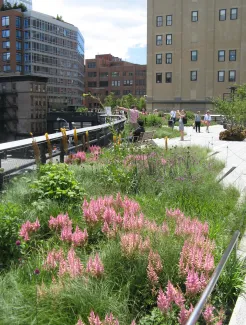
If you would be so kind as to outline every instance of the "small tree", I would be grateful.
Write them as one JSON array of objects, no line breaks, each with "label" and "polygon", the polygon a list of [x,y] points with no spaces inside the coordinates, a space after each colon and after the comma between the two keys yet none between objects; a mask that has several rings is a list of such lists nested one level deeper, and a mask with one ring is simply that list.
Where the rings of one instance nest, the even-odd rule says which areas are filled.
[{"label": "small tree", "polygon": [[223,98],[218,98],[214,100],[215,108],[218,113],[225,116],[230,123],[231,124],[231,128],[235,126],[238,126],[242,128],[245,126],[246,122],[246,84],[235,87],[235,93],[232,93],[230,101],[226,100],[221,99]]},{"label": "small tree", "polygon": [[0,10],[1,11],[3,11],[15,9],[21,9],[22,12],[26,12],[27,11],[27,7],[22,3],[21,3],[17,5],[17,3],[13,4],[15,5],[10,5],[12,4],[8,2],[5,4],[3,4]]},{"label": "small tree", "polygon": [[63,22],[64,22],[63,17],[58,15],[57,13],[56,21],[57,20]]},{"label": "small tree", "polygon": [[117,103],[116,98],[113,92],[112,92],[107,96],[105,97],[104,101],[103,105],[104,103],[104,107],[111,107],[113,110],[117,105]]}]

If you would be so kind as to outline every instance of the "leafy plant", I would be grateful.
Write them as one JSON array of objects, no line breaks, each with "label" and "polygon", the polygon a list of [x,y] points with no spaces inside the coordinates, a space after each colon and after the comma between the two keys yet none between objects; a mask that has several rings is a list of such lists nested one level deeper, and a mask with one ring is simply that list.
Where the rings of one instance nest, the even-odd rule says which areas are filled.
[{"label": "leafy plant", "polygon": [[246,130],[242,130],[242,128],[238,127],[234,127],[227,130],[220,132],[219,138],[220,140],[233,141],[243,141],[246,137]]},{"label": "leafy plant", "polygon": [[74,174],[68,167],[66,164],[57,164],[53,165],[51,164],[41,165],[38,171],[38,179],[33,182],[30,186],[33,190],[32,194],[35,199],[49,198],[54,200],[64,201],[68,201],[72,202],[80,200],[84,192],[84,191],[76,180]]},{"label": "leafy plant", "polygon": [[140,116],[140,119],[144,121],[145,126],[149,127],[150,126],[162,126],[163,122],[163,121],[162,117],[160,117],[154,114],[150,114],[148,115],[144,115]]}]

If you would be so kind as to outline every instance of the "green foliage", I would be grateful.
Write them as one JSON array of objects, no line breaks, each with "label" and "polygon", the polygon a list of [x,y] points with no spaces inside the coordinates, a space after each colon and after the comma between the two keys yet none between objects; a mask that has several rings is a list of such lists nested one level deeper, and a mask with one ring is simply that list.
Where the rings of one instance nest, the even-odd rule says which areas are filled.
[{"label": "green foliage", "polygon": [[63,17],[58,15],[57,13],[56,21],[57,20],[63,22],[64,22]]},{"label": "green foliage", "polygon": [[30,186],[33,189],[32,194],[33,198],[37,200],[38,199],[49,198],[53,200],[75,202],[81,199],[84,191],[81,188],[79,184],[74,177],[74,173],[70,170],[66,164],[57,164],[53,165],[51,164],[41,165],[38,172],[38,179],[33,182]]},{"label": "green foliage", "polygon": [[10,5],[12,4],[8,2],[5,4],[3,4],[0,10],[1,11],[3,11],[15,9],[21,9],[22,12],[26,12],[27,11],[27,7],[22,3],[21,3],[17,5],[17,3],[13,4],[15,5]]},{"label": "green foliage", "polygon": [[11,261],[14,257],[18,256],[18,248],[16,245],[16,241],[18,237],[19,226],[23,220],[23,216],[22,216],[20,207],[18,205],[8,202],[10,203],[1,203],[0,206],[0,253],[1,251],[0,258],[0,263],[4,266],[8,265],[9,261]]},{"label": "green foliage", "polygon": [[87,113],[88,112],[88,108],[84,107],[80,107],[76,109],[76,112]]},{"label": "green foliage", "polygon": [[150,126],[161,126],[163,123],[163,118],[158,116],[159,115],[152,114],[148,114],[150,115],[142,115],[141,114],[140,119],[144,121],[145,126],[149,127]]},{"label": "green foliage", "polygon": [[115,96],[113,92],[112,92],[107,96],[105,97],[104,101],[103,105],[104,103],[104,107],[111,107],[113,109],[116,107],[117,103],[116,97]]},{"label": "green foliage", "polygon": [[230,101],[219,98],[215,99],[214,102],[217,113],[224,115],[227,119],[231,126],[232,128],[234,125],[241,126],[241,127],[246,125],[246,108],[245,110],[246,104],[246,84],[242,84],[244,85],[236,86],[237,87],[234,94],[232,94],[232,97]]},{"label": "green foliage", "polygon": [[195,118],[195,114],[194,113],[190,111],[186,111],[186,114],[187,120],[192,120],[193,122]]},{"label": "green foliage", "polygon": [[151,314],[144,317],[140,319],[139,324],[140,325],[161,325],[165,324],[165,318],[161,312],[158,308],[154,308],[151,312]]}]

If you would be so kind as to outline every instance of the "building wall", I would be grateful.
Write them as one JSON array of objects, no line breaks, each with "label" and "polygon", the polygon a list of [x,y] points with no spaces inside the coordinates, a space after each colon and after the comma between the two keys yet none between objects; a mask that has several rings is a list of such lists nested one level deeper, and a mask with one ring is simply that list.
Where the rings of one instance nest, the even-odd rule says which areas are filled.
[{"label": "building wall", "polygon": [[[103,100],[106,96],[112,92],[114,92],[116,97],[121,97],[129,93],[137,97],[145,96],[146,92],[146,65],[142,65],[134,64],[124,61],[109,54],[105,55],[98,55],[93,59],[86,59],[86,85],[85,89],[86,93],[90,92],[93,96],[99,96]],[[86,100],[86,106],[90,108],[97,107],[99,106],[98,102],[87,97]]]},{"label": "building wall", "polygon": [[[4,136],[8,136],[7,140],[13,140],[29,136],[30,132],[36,135],[44,134],[47,130],[47,79],[43,78],[27,77],[18,77],[15,76],[7,78],[4,77],[0,78],[0,90],[1,114],[3,126],[1,124],[1,133],[4,133]],[[2,96],[5,96],[5,105],[3,105]]]},{"label": "building wall", "polygon": [[[23,38],[23,30],[22,26],[23,18],[23,14],[18,10],[10,10],[6,11],[0,12],[0,74],[7,73],[21,72],[23,64],[23,46],[22,42]],[[17,48],[17,41],[21,48]],[[9,41],[9,44],[5,43]],[[5,44],[8,45],[6,48]],[[8,34],[3,33],[9,33],[9,37]],[[18,53],[18,58],[16,57]],[[3,56],[6,55],[6,57]]]},{"label": "building wall", "polygon": [[[228,88],[232,86],[236,83],[240,84],[246,82],[246,69],[245,65],[246,55],[245,51],[246,41],[246,24],[244,23],[246,18],[246,2],[239,0],[235,0],[232,5],[230,0],[205,0],[201,1],[195,0],[164,0],[148,0],[148,54],[147,85],[147,106],[149,110],[156,109],[170,110],[170,108],[200,110],[205,110],[212,107],[210,99],[231,92]],[[237,19],[231,21],[230,12],[231,8],[238,8],[238,14]],[[219,20],[219,11],[226,8],[226,20],[222,21]],[[225,62],[218,61],[218,51],[225,50]],[[229,61],[229,50],[236,50],[236,61]],[[172,72],[172,83],[166,83],[165,76],[167,72]],[[156,20],[158,15],[163,17],[163,26],[157,27]],[[229,81],[229,71],[236,71],[236,76],[235,81]],[[172,26],[166,26],[166,15],[172,15]],[[172,45],[166,45],[166,34],[172,34]],[[172,64],[166,64],[166,53],[172,53]],[[218,71],[224,71],[224,82],[218,82]],[[191,20],[193,10],[198,12],[198,21],[194,22]],[[198,55],[197,61],[191,61],[191,52],[196,50]],[[156,59],[156,54],[162,54],[162,64],[157,64]],[[197,81],[191,81],[191,71],[197,72]],[[156,73],[162,73],[162,82],[156,83]],[[156,40],[157,35],[162,36],[162,45],[157,45]]]}]

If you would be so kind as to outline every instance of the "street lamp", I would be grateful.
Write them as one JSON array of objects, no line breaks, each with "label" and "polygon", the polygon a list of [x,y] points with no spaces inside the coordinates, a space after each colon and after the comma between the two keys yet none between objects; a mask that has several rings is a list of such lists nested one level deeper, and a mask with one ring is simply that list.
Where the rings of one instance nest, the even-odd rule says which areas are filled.
[{"label": "street lamp", "polygon": [[60,122],[58,121],[63,121],[67,124],[65,124],[65,128],[66,128],[70,129],[69,124],[69,122],[62,118],[59,118],[58,116],[57,121]]}]

